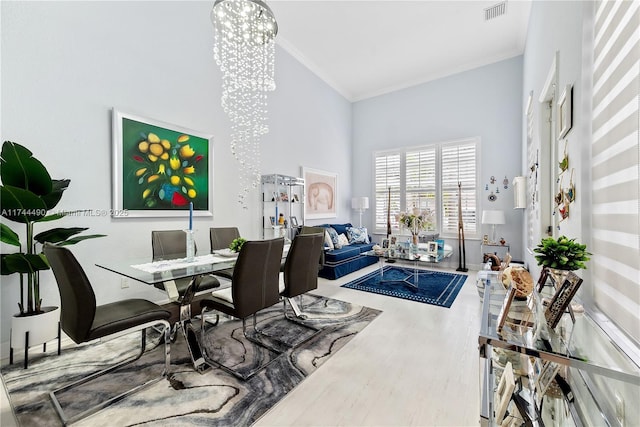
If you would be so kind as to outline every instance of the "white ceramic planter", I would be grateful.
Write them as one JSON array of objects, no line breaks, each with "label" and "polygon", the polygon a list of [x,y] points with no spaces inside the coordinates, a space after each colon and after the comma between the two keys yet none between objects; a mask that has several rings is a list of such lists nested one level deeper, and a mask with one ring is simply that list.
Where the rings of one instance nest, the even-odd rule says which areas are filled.
[{"label": "white ceramic planter", "polygon": [[14,315],[12,318],[11,333],[11,345],[12,349],[25,349],[25,333],[29,330],[29,347],[35,346],[41,344],[54,340],[58,337],[58,327],[60,316],[60,307],[43,307],[44,313],[31,316],[18,316]]}]

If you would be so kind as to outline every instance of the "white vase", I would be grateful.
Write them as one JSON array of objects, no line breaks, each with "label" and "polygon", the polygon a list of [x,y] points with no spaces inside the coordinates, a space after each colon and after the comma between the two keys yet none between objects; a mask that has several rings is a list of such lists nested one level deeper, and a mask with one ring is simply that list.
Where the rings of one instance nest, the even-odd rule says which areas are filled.
[{"label": "white vase", "polygon": [[60,316],[60,307],[42,307],[43,313],[27,316],[22,316],[14,315],[11,320],[11,349],[21,349],[25,348],[25,337],[27,330],[29,333],[29,347],[39,345],[58,338],[58,327]]}]

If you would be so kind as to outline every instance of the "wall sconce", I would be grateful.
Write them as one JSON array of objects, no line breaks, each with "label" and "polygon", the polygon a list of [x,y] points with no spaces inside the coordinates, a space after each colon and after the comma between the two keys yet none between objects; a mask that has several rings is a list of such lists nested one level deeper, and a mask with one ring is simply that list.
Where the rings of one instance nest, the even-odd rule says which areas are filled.
[{"label": "wall sconce", "polygon": [[527,202],[526,197],[526,177],[522,176],[517,176],[513,178],[514,200],[514,209],[526,209]]},{"label": "wall sconce", "polygon": [[496,225],[500,225],[505,224],[505,218],[504,211],[498,210],[484,210],[482,213],[482,224],[487,224],[492,225],[492,230],[491,243],[497,243],[496,236]]},{"label": "wall sconce", "polygon": [[369,208],[369,198],[367,197],[354,197],[351,202],[352,206],[352,209],[357,210],[359,213],[359,227],[362,227],[362,215],[364,211],[365,210]]}]

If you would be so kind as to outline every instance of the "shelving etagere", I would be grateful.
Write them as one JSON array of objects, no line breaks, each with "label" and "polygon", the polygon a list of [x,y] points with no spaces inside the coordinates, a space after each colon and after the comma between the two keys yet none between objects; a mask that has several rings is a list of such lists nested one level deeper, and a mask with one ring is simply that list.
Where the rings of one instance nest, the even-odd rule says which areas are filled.
[{"label": "shelving etagere", "polygon": [[[527,301],[521,301],[510,309],[501,333],[497,333],[499,313],[502,309],[506,291],[495,275],[491,275],[490,284],[485,288],[481,327],[479,338],[481,403],[481,426],[507,425],[512,426],[634,426],[639,418],[640,386],[640,369],[595,322],[589,314],[577,312],[573,318],[568,312],[563,315],[559,324],[553,330],[545,323],[542,301],[553,294],[555,287],[552,276],[548,277],[540,293],[536,289]],[[497,404],[496,391],[500,377],[508,360],[512,362],[516,383],[507,411],[510,420],[495,420],[495,413]],[[548,388],[541,394],[541,373],[547,365],[554,368]],[[521,417],[515,401],[524,409],[526,417]]]},{"label": "shelving etagere", "polygon": [[[277,174],[270,174],[261,176],[262,233],[262,238],[271,238],[280,236],[291,239],[295,236],[296,230],[304,224],[305,218],[305,192],[304,179],[301,178]],[[278,223],[278,220],[281,214],[284,218],[285,224]],[[293,223],[295,220],[297,224]]]}]

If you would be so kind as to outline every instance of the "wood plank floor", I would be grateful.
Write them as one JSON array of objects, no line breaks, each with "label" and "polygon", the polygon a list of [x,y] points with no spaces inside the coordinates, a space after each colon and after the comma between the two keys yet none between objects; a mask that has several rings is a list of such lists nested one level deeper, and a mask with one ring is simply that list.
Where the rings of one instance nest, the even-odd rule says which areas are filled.
[{"label": "wood plank floor", "polygon": [[[256,426],[479,426],[479,392],[478,371],[479,365],[477,345],[481,306],[475,286],[475,272],[470,270],[468,278],[450,309],[344,288],[340,285],[378,267],[372,266],[335,281],[320,279],[317,294],[379,309],[384,312],[357,336],[259,420]],[[15,425],[4,390],[2,394],[2,416],[0,423],[3,427]]]}]

